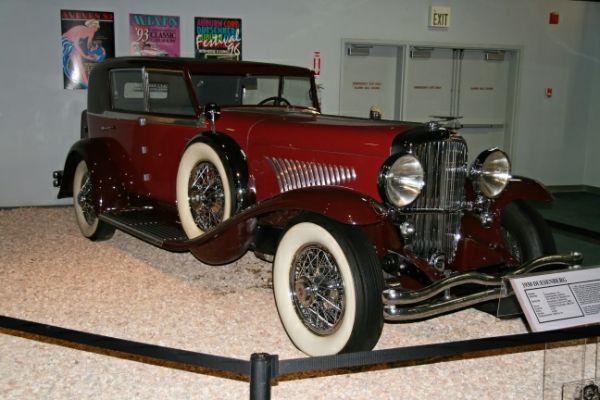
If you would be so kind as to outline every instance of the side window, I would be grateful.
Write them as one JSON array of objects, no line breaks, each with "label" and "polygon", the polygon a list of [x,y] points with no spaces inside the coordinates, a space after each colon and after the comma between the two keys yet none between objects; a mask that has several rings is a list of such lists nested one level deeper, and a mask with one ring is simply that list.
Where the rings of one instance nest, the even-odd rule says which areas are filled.
[{"label": "side window", "polygon": [[193,75],[192,80],[200,106],[209,103],[216,103],[222,105],[241,105],[240,83],[241,77],[232,75]]},{"label": "side window", "polygon": [[144,101],[144,94],[142,76],[141,70],[128,69],[126,70],[115,70],[111,71],[111,90],[112,108],[116,110],[135,112],[145,112]]},{"label": "side window", "polygon": [[244,104],[258,104],[262,101],[268,98],[278,96],[280,78],[275,76],[261,76],[257,78],[256,83],[253,87],[248,89],[244,91]]},{"label": "side window", "polygon": [[190,116],[194,116],[195,112],[188,91],[183,74],[182,72],[148,71],[149,97],[149,112],[154,113],[169,114]]},{"label": "side window", "polygon": [[292,104],[300,106],[309,107],[313,106],[311,95],[311,82],[309,78],[303,77],[284,77],[283,91],[282,96]]}]

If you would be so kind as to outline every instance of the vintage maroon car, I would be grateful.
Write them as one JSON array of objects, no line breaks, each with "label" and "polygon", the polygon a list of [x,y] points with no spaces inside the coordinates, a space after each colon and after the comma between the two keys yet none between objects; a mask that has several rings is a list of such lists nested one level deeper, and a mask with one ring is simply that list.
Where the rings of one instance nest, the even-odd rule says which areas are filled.
[{"label": "vintage maroon car", "polygon": [[433,122],[424,124],[339,117],[321,114],[313,74],[307,69],[262,63],[137,57],[110,59],[91,71],[87,110],[82,113],[81,139],[70,148],[63,171],[54,172],[59,198],[73,197],[77,221],[83,235],[92,240],[109,239],[117,228],[170,251],[190,251],[201,261],[210,264],[228,264],[250,251],[273,263],[273,293],[284,329],[297,347],[308,354],[317,355],[372,349],[380,337],[384,320],[409,322],[499,298],[504,276],[532,271],[540,267],[571,265],[578,262],[577,256],[556,256],[552,234],[542,219],[524,200],[551,201],[551,196],[540,183],[511,175],[508,156],[498,148],[482,152],[470,166],[467,162],[467,143],[458,135]]}]

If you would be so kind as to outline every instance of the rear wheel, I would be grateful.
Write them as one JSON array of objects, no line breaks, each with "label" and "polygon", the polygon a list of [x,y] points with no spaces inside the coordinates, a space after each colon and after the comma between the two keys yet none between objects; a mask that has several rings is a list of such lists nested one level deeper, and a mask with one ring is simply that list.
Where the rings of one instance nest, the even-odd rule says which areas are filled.
[{"label": "rear wheel", "polygon": [[73,185],[73,201],[76,218],[79,227],[82,234],[89,239],[95,241],[107,240],[113,236],[115,229],[114,227],[98,219],[95,210],[95,195],[89,171],[86,162],[82,160],[78,164],[74,174]]},{"label": "rear wheel", "polygon": [[283,326],[293,343],[304,353],[315,356],[373,349],[380,336],[383,325],[383,316],[381,294],[383,283],[382,273],[373,248],[363,232],[357,228],[339,224],[321,217],[307,217],[296,222],[284,234],[278,246],[273,267],[273,285],[276,304]]}]

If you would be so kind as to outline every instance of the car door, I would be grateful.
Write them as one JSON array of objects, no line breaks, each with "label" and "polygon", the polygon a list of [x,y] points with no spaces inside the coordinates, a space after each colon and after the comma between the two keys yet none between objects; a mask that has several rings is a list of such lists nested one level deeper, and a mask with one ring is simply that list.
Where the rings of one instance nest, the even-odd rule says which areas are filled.
[{"label": "car door", "polygon": [[146,102],[144,93],[143,74],[142,68],[127,68],[125,69],[115,69],[110,72],[111,110],[103,114],[99,130],[107,145],[108,153],[106,157],[116,165],[121,183],[128,193],[140,193],[143,188],[143,176],[141,163],[136,144],[139,133],[140,122],[145,117],[146,109]]},{"label": "car door", "polygon": [[138,122],[138,133],[135,137],[135,148],[140,159],[142,182],[142,195],[162,203],[175,204],[176,177],[180,157],[189,139],[203,131],[204,124],[197,118],[197,110],[190,94],[183,70],[149,69],[144,70],[148,111],[144,119]]}]

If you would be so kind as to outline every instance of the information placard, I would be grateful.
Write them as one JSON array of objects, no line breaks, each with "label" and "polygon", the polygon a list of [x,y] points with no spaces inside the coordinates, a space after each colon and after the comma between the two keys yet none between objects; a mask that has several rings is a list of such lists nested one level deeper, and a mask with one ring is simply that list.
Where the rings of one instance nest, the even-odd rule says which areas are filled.
[{"label": "information placard", "polygon": [[531,329],[535,331],[543,331],[590,324],[600,323],[600,267],[595,267],[544,274],[540,274],[521,277],[511,278],[510,282]]}]

